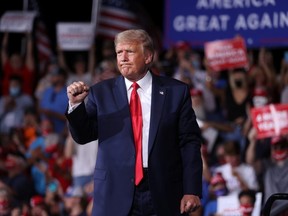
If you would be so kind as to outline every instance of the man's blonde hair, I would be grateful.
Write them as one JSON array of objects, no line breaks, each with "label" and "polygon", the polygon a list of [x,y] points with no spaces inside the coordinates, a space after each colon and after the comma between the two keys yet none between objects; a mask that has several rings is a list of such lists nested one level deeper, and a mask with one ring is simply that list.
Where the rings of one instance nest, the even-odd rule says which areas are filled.
[{"label": "man's blonde hair", "polygon": [[154,47],[152,39],[146,31],[142,29],[129,29],[131,30],[126,30],[117,34],[115,37],[114,43],[115,47],[116,47],[118,43],[123,42],[133,42],[138,43],[143,45],[144,51],[148,51],[152,53],[154,56]]}]

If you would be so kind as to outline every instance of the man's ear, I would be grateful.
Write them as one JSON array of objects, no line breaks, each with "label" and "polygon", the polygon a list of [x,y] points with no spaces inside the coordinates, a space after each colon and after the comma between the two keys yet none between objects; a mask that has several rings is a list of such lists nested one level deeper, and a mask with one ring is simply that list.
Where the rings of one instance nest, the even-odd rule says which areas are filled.
[{"label": "man's ear", "polygon": [[145,62],[146,64],[150,64],[153,60],[153,54],[151,52],[147,52],[145,56]]}]

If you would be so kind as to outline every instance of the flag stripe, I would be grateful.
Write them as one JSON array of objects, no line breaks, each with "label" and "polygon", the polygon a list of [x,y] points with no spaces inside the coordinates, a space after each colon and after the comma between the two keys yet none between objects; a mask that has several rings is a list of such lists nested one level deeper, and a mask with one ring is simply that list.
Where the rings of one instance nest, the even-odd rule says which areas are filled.
[{"label": "flag stripe", "polygon": [[115,35],[120,32],[119,30],[105,29],[101,28],[103,29],[99,29],[97,33],[102,36],[106,37],[110,39],[114,39]]},{"label": "flag stripe", "polygon": [[[135,13],[128,9],[127,7],[123,8],[128,5],[128,1],[124,0],[113,1],[113,5],[110,0],[110,2],[106,1],[106,4],[104,0],[101,5],[98,20],[98,26],[96,29],[98,35],[101,35],[110,39],[115,37],[116,34],[124,30],[135,28],[139,28],[139,23],[138,18]],[[121,7],[122,4],[123,7]]]},{"label": "flag stripe", "polygon": [[101,26],[101,28],[111,28],[120,30],[124,30],[125,29],[139,27],[134,23],[124,22],[121,20],[113,19],[115,20],[111,19],[107,20],[109,19],[103,19],[103,22],[101,22],[100,21],[99,26]]},{"label": "flag stripe", "polygon": [[39,52],[39,56],[41,53],[42,56],[46,56],[47,58],[50,57],[51,53],[51,52],[50,48],[42,44],[38,43],[37,46]]},{"label": "flag stripe", "polygon": [[35,33],[36,39],[36,45],[38,52],[39,69],[42,74],[45,67],[45,66],[48,62],[53,54],[51,47],[50,39],[49,38],[47,33],[46,28],[43,22],[39,20],[36,25]]},{"label": "flag stripe", "polygon": [[38,16],[37,22],[35,24],[35,32],[34,30],[35,36],[35,41],[37,50],[38,68],[40,73],[43,73],[45,67],[52,56],[53,54],[51,46],[50,39],[47,32],[46,26],[42,19],[40,18],[41,16],[39,9],[38,1],[36,0],[28,0],[28,8],[36,12]]},{"label": "flag stripe", "polygon": [[48,47],[50,46],[50,41],[47,37],[47,36],[41,33],[37,32],[35,33],[36,35],[36,37],[39,42],[41,42],[41,44],[43,44]]},{"label": "flag stripe", "polygon": [[108,15],[112,17],[112,16],[125,18],[128,19],[135,20],[133,21],[138,20],[135,18],[137,18],[135,14],[129,11],[122,9],[114,7],[112,7],[102,6],[101,9],[101,14],[104,15]]}]

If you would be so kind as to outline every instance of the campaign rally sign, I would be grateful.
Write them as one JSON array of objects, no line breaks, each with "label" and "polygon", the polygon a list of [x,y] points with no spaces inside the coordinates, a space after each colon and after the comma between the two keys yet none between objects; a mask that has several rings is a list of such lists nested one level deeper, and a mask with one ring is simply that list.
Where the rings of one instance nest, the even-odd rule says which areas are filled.
[{"label": "campaign rally sign", "polygon": [[89,23],[58,23],[57,26],[57,40],[58,44],[62,50],[71,51],[83,51],[88,50],[91,48],[94,38],[94,33],[95,33],[93,24]]},{"label": "campaign rally sign", "polygon": [[210,41],[232,38],[236,35],[241,35],[245,40],[248,48],[258,48],[262,46],[269,47],[288,46],[288,6],[287,1],[283,0],[180,0],[167,0],[165,6],[165,21],[164,25],[165,35],[165,46],[170,47],[178,41],[186,41],[190,43],[192,47],[196,47],[203,48],[205,42]]},{"label": "campaign rally sign", "polygon": [[3,32],[13,32],[17,33],[30,32],[32,31],[33,27],[34,18],[36,17],[36,13],[34,12],[14,11],[7,11],[2,15],[0,23],[0,30]]},{"label": "campaign rally sign", "polygon": [[254,127],[256,128],[257,133],[257,137],[258,139],[288,134],[288,104],[272,104],[267,106],[256,108],[252,108],[251,111],[252,122]]},{"label": "campaign rally sign", "polygon": [[[240,209],[240,205],[239,201],[238,194],[232,194],[230,195],[217,197],[217,214],[215,215],[228,216],[243,216],[243,214]],[[256,194],[256,198],[251,216],[259,216],[261,212],[262,193],[261,192],[257,192]]]},{"label": "campaign rally sign", "polygon": [[234,39],[226,40],[219,40],[205,43],[204,47],[205,55],[208,64],[210,68],[214,71],[219,71],[227,69],[237,68],[249,66],[248,65],[247,53],[246,48],[245,41],[240,37],[235,37]]}]

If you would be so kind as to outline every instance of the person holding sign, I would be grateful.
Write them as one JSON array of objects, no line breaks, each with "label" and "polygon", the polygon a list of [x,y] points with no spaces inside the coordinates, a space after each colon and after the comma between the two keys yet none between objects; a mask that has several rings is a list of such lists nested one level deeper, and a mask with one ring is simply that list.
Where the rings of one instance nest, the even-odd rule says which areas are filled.
[{"label": "person holding sign", "polygon": [[32,96],[34,88],[34,74],[35,64],[33,54],[33,44],[32,37],[31,33],[27,33],[26,40],[26,51],[25,62],[21,53],[15,52],[10,55],[8,53],[8,45],[9,33],[5,31],[2,42],[1,55],[2,67],[3,71],[2,86],[2,95],[9,95],[9,80],[12,75],[16,75],[21,77],[23,81],[23,92]]},{"label": "person holding sign", "polygon": [[[269,141],[270,146],[270,157],[261,158],[257,155],[259,155],[258,149],[264,148],[263,144],[258,142],[264,139],[257,140],[257,132],[255,128],[252,128],[249,133],[249,140],[250,142],[246,154],[247,162],[257,169],[257,175],[262,178],[264,189],[264,197],[263,201],[266,202],[271,195],[277,193],[288,193],[288,178],[287,174],[288,170],[288,141],[287,134],[276,136],[276,135],[263,140]],[[287,204],[286,202],[276,201],[273,204],[273,210],[280,212],[281,211],[288,211]],[[257,147],[257,145],[261,145],[261,147]]]},{"label": "person holding sign", "polygon": [[238,197],[240,206],[240,212],[241,212],[243,216],[252,216],[252,215],[254,208],[256,200],[256,191],[252,190],[243,190],[239,193]]},{"label": "person holding sign", "polygon": [[229,192],[226,185],[226,182],[221,173],[214,173],[210,181],[209,187],[210,197],[211,197],[207,203],[204,209],[204,216],[208,216],[216,214],[217,210],[217,198],[221,196],[226,196]]},{"label": "person holding sign", "polygon": [[[150,69],[155,51],[151,37],[143,30],[138,29],[124,31],[115,36],[115,47],[117,58],[117,64],[122,76],[100,82],[90,88],[82,82],[75,82],[67,87],[67,93],[69,100],[69,106],[66,115],[69,122],[69,128],[73,138],[78,143],[83,144],[99,138],[99,145],[94,177],[93,216],[112,216],[159,215],[171,216],[190,215],[201,206],[202,184],[201,133],[192,106],[190,94],[188,85],[168,77],[157,76]],[[87,97],[87,103],[83,100]]]},{"label": "person holding sign", "polygon": [[240,146],[239,142],[235,141],[227,141],[223,143],[224,147],[224,155],[226,163],[222,165],[216,167],[214,171],[215,173],[220,172],[223,176],[226,182],[227,189],[229,190],[229,195],[238,193],[243,190],[248,189],[252,189],[257,191],[259,189],[259,185],[254,167],[246,163],[241,160],[241,153]]},{"label": "person holding sign", "polygon": [[95,61],[95,45],[93,44],[88,52],[88,62],[84,56],[84,54],[80,54],[74,53],[73,63],[71,69],[68,65],[66,60],[64,51],[62,50],[60,46],[58,46],[57,50],[59,66],[67,71],[67,79],[66,84],[68,85],[74,82],[75,81],[82,81],[90,85],[92,84],[92,80],[93,76],[92,75],[94,71]]}]

